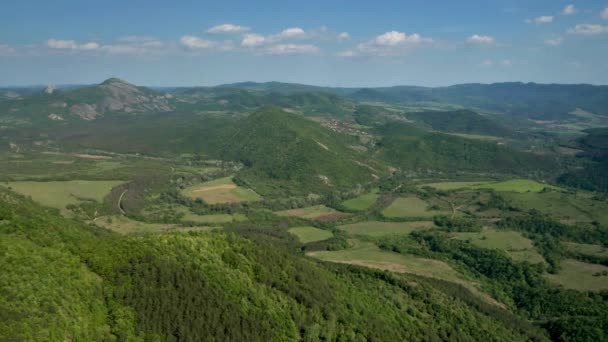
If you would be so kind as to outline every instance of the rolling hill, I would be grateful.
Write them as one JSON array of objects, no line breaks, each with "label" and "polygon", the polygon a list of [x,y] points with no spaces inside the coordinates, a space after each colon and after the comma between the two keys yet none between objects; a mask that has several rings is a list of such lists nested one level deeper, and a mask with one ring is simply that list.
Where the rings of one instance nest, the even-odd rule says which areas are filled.
[{"label": "rolling hill", "polygon": [[375,171],[362,163],[366,156],[362,153],[346,147],[360,144],[356,138],[334,132],[300,116],[283,111],[276,107],[265,107],[237,123],[234,129],[230,130],[223,140],[225,144],[221,147],[221,156],[225,159],[242,161],[247,168],[239,177],[250,185],[257,191],[263,194],[270,194],[278,192],[324,192],[330,189],[348,187],[358,183],[370,181]]},{"label": "rolling hill", "polygon": [[456,111],[435,111],[415,112],[407,113],[406,116],[410,119],[429,126],[434,130],[445,132],[475,134],[493,136],[498,136],[502,137],[511,135],[514,133],[496,121],[469,110],[458,110]]}]

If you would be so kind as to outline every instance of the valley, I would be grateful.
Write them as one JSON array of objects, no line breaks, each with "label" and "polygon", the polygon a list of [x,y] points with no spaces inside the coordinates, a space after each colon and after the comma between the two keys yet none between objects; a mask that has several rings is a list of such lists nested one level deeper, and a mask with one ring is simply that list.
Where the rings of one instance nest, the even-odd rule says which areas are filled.
[{"label": "valley", "polygon": [[[468,85],[439,88],[327,88],[272,82],[155,90],[114,78],[96,85],[29,93],[0,101],[0,263],[6,272],[0,282],[0,340],[57,340],[59,336],[71,340],[337,340],[345,335],[347,340],[481,340],[491,334],[495,340],[559,340],[565,333],[596,341],[608,338],[608,200],[605,127],[607,108],[600,99],[606,87],[586,89],[594,98],[577,97],[567,105],[556,105],[556,97],[575,86],[520,84]],[[520,95],[519,105],[504,102],[503,93]],[[538,92],[538,99],[526,97],[530,86]],[[485,101],[465,96],[474,92]],[[552,120],[551,127],[537,121]]]}]

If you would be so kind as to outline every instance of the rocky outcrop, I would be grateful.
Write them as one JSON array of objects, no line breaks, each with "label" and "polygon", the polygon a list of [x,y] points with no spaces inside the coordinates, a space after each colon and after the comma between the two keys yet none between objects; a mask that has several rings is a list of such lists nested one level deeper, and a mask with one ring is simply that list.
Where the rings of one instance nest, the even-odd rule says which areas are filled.
[{"label": "rocky outcrop", "polygon": [[76,115],[85,120],[93,120],[99,116],[100,116],[100,113],[96,110],[96,105],[82,104],[75,104],[77,105],[72,105],[70,108],[70,113]]}]

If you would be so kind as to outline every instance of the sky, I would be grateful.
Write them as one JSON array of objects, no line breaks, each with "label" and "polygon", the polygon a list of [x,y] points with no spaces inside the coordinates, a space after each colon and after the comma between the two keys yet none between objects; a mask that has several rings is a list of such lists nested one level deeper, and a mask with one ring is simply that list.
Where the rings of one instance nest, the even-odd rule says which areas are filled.
[{"label": "sky", "polygon": [[608,0],[563,1],[559,0],[477,0],[450,1],[428,0],[372,1],[354,0],[246,1],[64,0],[44,1],[3,1],[0,8],[0,85],[77,84],[98,83],[110,77],[118,77],[139,85],[158,86],[203,86],[245,81],[278,81],[330,86],[366,87],[400,85],[441,86],[464,83],[487,83],[513,81],[548,83],[577,83],[608,84]]}]

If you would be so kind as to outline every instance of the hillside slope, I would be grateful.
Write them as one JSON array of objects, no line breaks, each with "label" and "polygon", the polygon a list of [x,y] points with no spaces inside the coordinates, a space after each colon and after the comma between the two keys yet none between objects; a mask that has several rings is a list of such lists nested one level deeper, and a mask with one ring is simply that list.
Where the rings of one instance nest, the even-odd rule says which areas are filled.
[{"label": "hillside slope", "polygon": [[292,193],[324,192],[333,188],[351,187],[358,183],[370,181],[374,171],[360,163],[367,156],[362,152],[358,152],[347,147],[360,144],[356,138],[334,132],[300,116],[285,112],[276,107],[266,107],[239,122],[224,138],[225,143],[221,149],[223,158],[237,160],[243,162],[247,168],[238,178],[249,184],[257,191],[263,194],[270,194],[283,192]]},{"label": "hillside slope", "polygon": [[384,273],[343,266],[321,265],[262,239],[250,240],[233,234],[215,233],[166,234],[137,237],[120,236],[61,217],[57,212],[43,208],[22,197],[0,189],[0,262],[3,272],[0,282],[0,340],[66,340],[191,341],[210,340],[233,341],[259,341],[334,340],[342,337],[351,340],[478,340],[491,335],[497,341],[522,341],[530,338],[483,314],[463,302],[440,292],[421,280],[409,280]]}]

